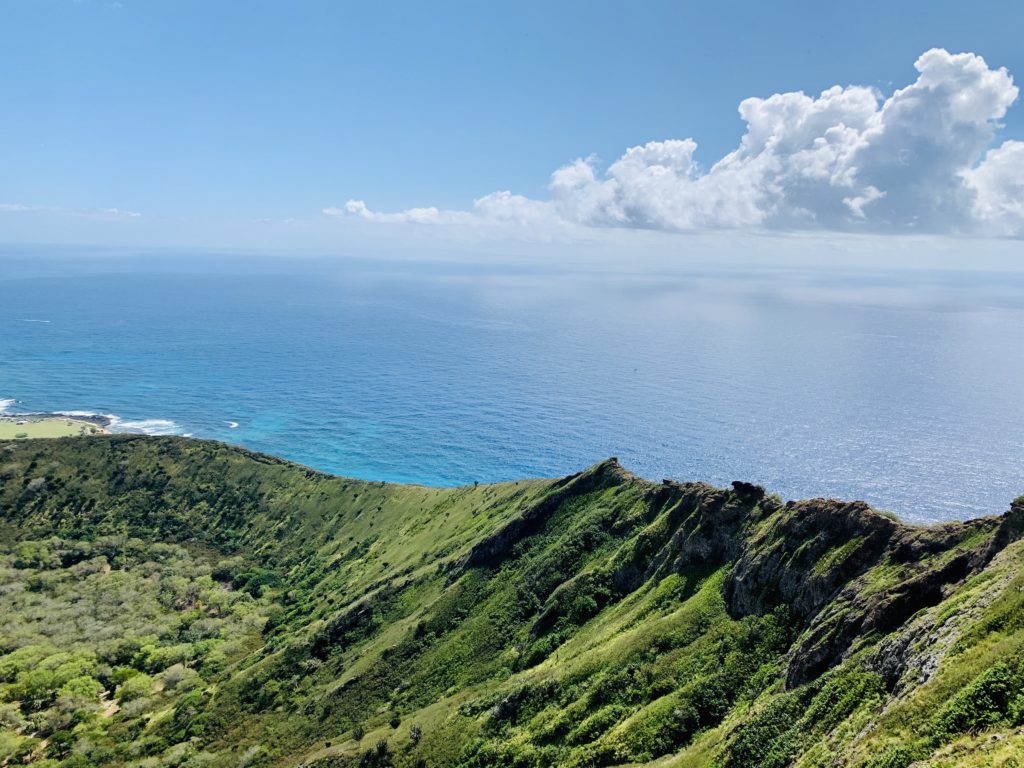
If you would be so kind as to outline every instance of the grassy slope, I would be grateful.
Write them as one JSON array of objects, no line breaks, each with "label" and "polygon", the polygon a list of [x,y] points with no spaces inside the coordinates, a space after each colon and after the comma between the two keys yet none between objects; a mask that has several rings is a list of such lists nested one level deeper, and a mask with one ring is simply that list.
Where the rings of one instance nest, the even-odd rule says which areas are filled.
[{"label": "grassy slope", "polygon": [[[910,528],[860,505],[821,500],[784,504],[747,485],[726,491],[699,484],[649,484],[608,461],[570,478],[450,489],[387,485],[335,478],[235,448],[181,438],[108,437],[0,444],[0,610],[19,618],[0,630],[0,738],[0,761],[153,765],[556,765],[801,766],[1012,765],[1024,719],[1024,544],[1018,543],[1024,506],[1005,516],[927,529]],[[105,702],[126,699],[113,714]]]}]

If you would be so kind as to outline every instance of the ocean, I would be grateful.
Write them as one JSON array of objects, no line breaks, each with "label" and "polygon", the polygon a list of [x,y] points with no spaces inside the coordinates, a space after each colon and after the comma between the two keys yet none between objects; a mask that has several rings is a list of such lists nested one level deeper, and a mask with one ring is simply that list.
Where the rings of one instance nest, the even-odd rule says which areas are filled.
[{"label": "ocean", "polygon": [[1024,274],[962,270],[672,266],[644,269],[614,263],[592,268],[511,260],[479,262],[390,258],[259,258],[238,254],[119,254],[104,256],[11,250],[0,256],[0,405],[9,411],[80,411],[115,415],[117,429],[212,438],[281,456],[325,471],[367,479],[442,485],[568,474],[615,454],[628,469],[655,480],[754,481],[787,498],[830,496],[861,499],[913,521],[925,522],[1001,513],[1024,489]]}]

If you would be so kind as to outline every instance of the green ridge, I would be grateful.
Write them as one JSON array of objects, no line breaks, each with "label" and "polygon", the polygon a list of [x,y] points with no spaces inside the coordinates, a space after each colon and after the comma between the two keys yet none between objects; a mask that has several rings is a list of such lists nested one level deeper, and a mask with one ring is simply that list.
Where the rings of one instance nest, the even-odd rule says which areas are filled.
[{"label": "green ridge", "polygon": [[860,504],[820,499],[785,503],[744,482],[725,490],[698,483],[647,482],[609,460],[568,478],[441,489],[347,480],[222,444],[184,439],[117,436],[0,442],[0,765],[88,766],[310,766],[719,766],[1020,766],[1024,743],[1024,498],[1005,515],[926,528],[909,526]]}]

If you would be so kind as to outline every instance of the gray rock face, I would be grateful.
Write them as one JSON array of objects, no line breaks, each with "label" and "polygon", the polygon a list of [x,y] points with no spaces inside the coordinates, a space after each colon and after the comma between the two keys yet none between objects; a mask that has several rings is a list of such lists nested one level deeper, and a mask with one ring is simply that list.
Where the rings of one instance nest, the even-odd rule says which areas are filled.
[{"label": "gray rock face", "polygon": [[[1002,518],[988,518],[927,528],[909,527],[870,509],[866,504],[816,499],[788,503],[749,534],[724,586],[727,607],[734,616],[761,614],[785,604],[804,627],[786,673],[787,686],[795,687],[839,662],[860,636],[891,632],[919,611],[940,602],[946,588],[981,570],[1000,547],[993,543],[1013,539],[1012,530],[1000,539],[1000,529],[1015,525],[1012,512]],[[865,579],[865,574],[877,565],[888,565],[891,582]],[[968,542],[976,533],[998,533],[972,548]]]}]

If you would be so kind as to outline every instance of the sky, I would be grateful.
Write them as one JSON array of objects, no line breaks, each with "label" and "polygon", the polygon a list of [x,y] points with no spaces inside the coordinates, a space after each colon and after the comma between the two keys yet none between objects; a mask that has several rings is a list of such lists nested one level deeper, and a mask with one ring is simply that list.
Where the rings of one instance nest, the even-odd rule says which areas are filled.
[{"label": "sky", "polygon": [[1017,0],[993,2],[710,2],[380,2],[376,3],[155,0],[0,0],[0,243],[187,244],[327,249],[443,238],[592,241],[620,237],[623,230],[685,235],[712,231],[841,235],[1024,238],[1024,111],[1014,77],[1024,77],[1024,5]]}]

